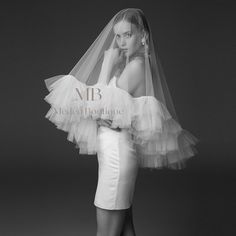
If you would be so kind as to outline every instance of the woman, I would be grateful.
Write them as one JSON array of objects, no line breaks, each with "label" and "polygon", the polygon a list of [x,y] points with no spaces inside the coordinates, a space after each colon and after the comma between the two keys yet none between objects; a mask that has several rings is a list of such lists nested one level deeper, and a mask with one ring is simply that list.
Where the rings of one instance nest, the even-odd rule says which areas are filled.
[{"label": "woman", "polygon": [[[98,182],[94,202],[97,213],[97,236],[135,235],[132,214],[132,204],[136,181],[139,167],[152,169],[165,167],[179,169],[185,166],[185,161],[198,152],[192,146],[199,140],[183,128],[179,124],[168,88],[154,49],[150,27],[141,9],[130,8],[122,10],[115,15],[73,69],[69,75],[50,78],[45,81],[50,93],[44,99],[52,106],[46,116],[51,121],[60,129],[68,132],[68,140],[75,143],[81,154],[97,154],[98,160]],[[64,112],[59,114],[58,108],[70,110],[79,109],[80,112]],[[92,99],[87,98],[92,94]],[[95,95],[100,99],[94,99]]]},{"label": "woman", "polygon": [[[98,152],[99,170],[99,180],[94,203],[97,207],[97,220],[98,230],[97,235],[125,235],[135,235],[132,216],[132,208],[131,204],[134,191],[134,187],[138,169],[138,160],[133,147],[133,143],[129,140],[132,138],[128,135],[128,131],[110,130],[111,120],[106,120],[98,119],[98,124],[107,128],[100,127],[100,152]],[[112,64],[107,68],[111,68],[118,63],[124,63],[123,56],[132,58],[121,73],[116,77],[114,82],[119,88],[126,89],[127,80],[130,81],[128,92],[133,96],[139,97],[145,95],[144,71],[143,52],[143,48],[146,32],[139,29],[137,25],[130,22],[133,16],[133,11],[127,11],[118,15],[114,22],[113,30],[116,37],[116,41],[118,48],[108,50],[105,54],[104,61],[108,60]],[[110,138],[112,140],[108,149],[106,149],[106,145]],[[101,194],[104,190],[105,196]],[[115,70],[115,74],[120,71]],[[107,77],[112,77],[108,73]],[[121,173],[117,174],[118,170]],[[120,64],[118,68],[122,67]],[[117,188],[119,190],[116,194]]]}]

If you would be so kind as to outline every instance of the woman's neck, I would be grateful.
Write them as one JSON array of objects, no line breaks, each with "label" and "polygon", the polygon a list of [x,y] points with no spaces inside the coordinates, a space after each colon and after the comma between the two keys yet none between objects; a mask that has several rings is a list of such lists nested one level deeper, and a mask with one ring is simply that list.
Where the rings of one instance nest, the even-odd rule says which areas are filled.
[{"label": "woman's neck", "polygon": [[[124,59],[119,63],[114,66],[111,73],[111,79],[114,76],[119,77],[123,71],[126,66],[126,59],[128,58],[124,57]],[[140,58],[144,59],[144,52],[141,50],[139,50],[137,51],[131,55],[128,59],[128,63],[135,59],[136,58]]]}]

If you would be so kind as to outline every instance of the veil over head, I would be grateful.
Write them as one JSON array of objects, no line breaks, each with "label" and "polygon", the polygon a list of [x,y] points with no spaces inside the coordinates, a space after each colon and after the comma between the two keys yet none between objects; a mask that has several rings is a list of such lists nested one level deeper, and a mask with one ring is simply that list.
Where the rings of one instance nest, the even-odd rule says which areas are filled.
[{"label": "veil over head", "polygon": [[[128,8],[120,11],[112,18],[78,62],[68,74],[56,76],[46,79],[45,83],[50,93],[45,99],[52,107],[45,117],[51,121],[60,129],[68,132],[68,140],[74,142],[80,150],[82,154],[96,154],[96,139],[91,139],[92,136],[96,136],[97,123],[92,119],[82,119],[80,115],[76,114],[59,117],[55,109],[59,107],[75,107],[75,91],[71,91],[77,86],[81,89],[96,87],[100,89],[107,87],[114,76],[118,80],[133,61],[140,60],[142,69],[142,80],[143,86],[142,93],[134,95],[130,93],[135,77],[124,80],[123,78],[122,89],[113,90],[112,100],[117,92],[121,92],[116,102],[123,100],[127,104],[126,97],[130,98],[135,105],[133,109],[134,115],[130,115],[133,126],[130,130],[135,138],[137,146],[137,152],[140,157],[140,166],[143,167],[153,168],[166,167],[178,169],[184,167],[184,161],[198,152],[192,146],[199,140],[186,130],[181,128],[166,81],[156,50],[155,50],[150,26],[142,10],[134,8]],[[130,37],[123,29],[121,22],[126,22],[130,27],[131,34],[136,34],[136,47],[124,51],[119,40]],[[119,54],[119,59],[114,63],[109,64],[109,58],[104,65],[104,59],[110,49],[117,49]],[[109,93],[104,92],[104,98],[109,100]],[[118,122],[116,125],[123,129],[122,124]],[[93,106],[98,104],[94,100]],[[129,105],[127,111],[131,112]],[[114,108],[115,103],[111,104]],[[114,119],[109,116],[109,119]]]}]

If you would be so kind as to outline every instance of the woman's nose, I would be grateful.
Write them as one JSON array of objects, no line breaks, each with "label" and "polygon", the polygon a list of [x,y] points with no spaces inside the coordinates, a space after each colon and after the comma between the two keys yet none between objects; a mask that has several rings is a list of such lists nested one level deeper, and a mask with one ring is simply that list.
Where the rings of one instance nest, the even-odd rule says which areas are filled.
[{"label": "woman's nose", "polygon": [[126,42],[124,38],[121,38],[121,46],[125,46],[126,44]]}]

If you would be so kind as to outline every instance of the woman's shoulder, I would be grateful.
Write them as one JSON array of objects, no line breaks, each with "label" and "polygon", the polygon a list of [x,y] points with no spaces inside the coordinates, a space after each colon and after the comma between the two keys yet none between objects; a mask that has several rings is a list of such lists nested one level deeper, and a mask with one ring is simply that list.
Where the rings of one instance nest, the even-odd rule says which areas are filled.
[{"label": "woman's shoulder", "polygon": [[144,61],[144,57],[141,55],[137,55],[133,57],[130,59],[130,62],[137,63],[135,62],[140,63],[140,62],[143,63]]},{"label": "woman's shoulder", "polygon": [[144,63],[144,58],[142,56],[136,55],[131,57],[128,63],[123,70],[120,75],[120,80],[129,80],[130,77],[133,77],[137,79],[135,80],[142,80],[144,77],[145,68]]},{"label": "woman's shoulder", "polygon": [[130,60],[128,64],[129,70],[133,71],[137,73],[139,73],[143,72],[144,68],[144,58],[141,56],[136,56],[134,57]]}]

